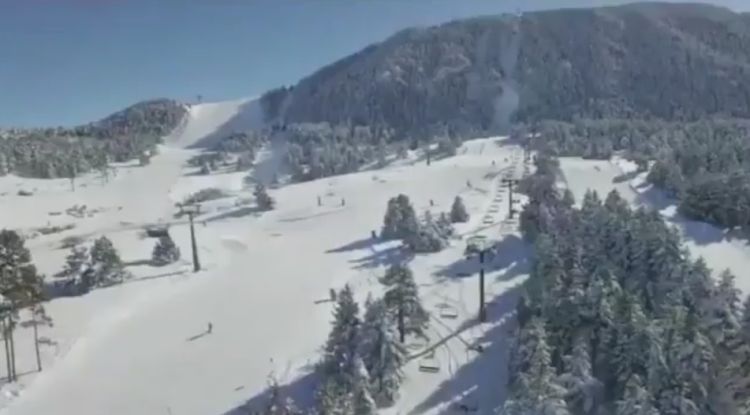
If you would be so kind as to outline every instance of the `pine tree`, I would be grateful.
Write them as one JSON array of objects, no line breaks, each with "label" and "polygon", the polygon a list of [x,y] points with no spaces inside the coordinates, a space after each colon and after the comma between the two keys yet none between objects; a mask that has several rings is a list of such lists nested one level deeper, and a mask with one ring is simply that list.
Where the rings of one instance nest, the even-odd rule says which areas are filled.
[{"label": "pine tree", "polygon": [[388,202],[382,230],[381,231],[381,237],[385,239],[405,239],[415,236],[419,230],[419,224],[414,210],[407,195],[399,194],[398,196],[391,198]]},{"label": "pine tree", "polygon": [[359,316],[359,305],[354,301],[352,289],[347,285],[337,295],[337,302],[334,312],[334,319],[332,328],[325,346],[323,358],[320,365],[320,369],[327,374],[336,374],[346,360],[352,358],[357,348],[359,330],[361,322]]},{"label": "pine tree", "polygon": [[572,208],[575,204],[575,198],[571,190],[566,188],[563,193],[562,199],[562,203],[565,207],[570,208]]},{"label": "pine tree", "polygon": [[623,294],[619,300],[616,309],[616,320],[614,347],[611,351],[612,360],[615,370],[616,381],[620,388],[624,387],[630,377],[634,374],[645,373],[647,366],[647,356],[642,352],[649,349],[651,337],[649,336],[647,320],[640,304],[636,298],[629,294]]},{"label": "pine tree", "polygon": [[429,316],[422,306],[419,298],[418,289],[414,279],[412,271],[405,265],[399,264],[393,264],[386,272],[380,281],[386,288],[384,299],[385,304],[388,309],[396,318],[399,335],[399,339],[403,344],[406,334],[424,335],[424,331],[428,324]]},{"label": "pine tree", "polygon": [[377,161],[377,166],[380,168],[385,167],[387,163],[387,146],[385,141],[382,135],[378,140],[376,145]]},{"label": "pine tree", "polygon": [[90,282],[94,285],[107,285],[122,282],[128,275],[120,258],[110,239],[105,236],[96,239],[90,251],[92,275],[93,281]]},{"label": "pine tree", "polygon": [[152,262],[158,266],[162,266],[173,263],[180,259],[180,251],[170,236],[168,235],[161,236],[154,247],[152,253]]},{"label": "pine tree", "polygon": [[519,343],[517,354],[524,357],[524,362],[520,362],[522,367],[512,384],[509,398],[505,403],[502,414],[511,415],[544,414],[566,415],[570,413],[563,398],[565,391],[555,380],[555,371],[551,364],[550,349],[546,339],[546,334],[543,321],[538,318],[533,318],[523,330],[529,333],[521,335],[521,339],[533,340],[529,343]]},{"label": "pine tree", "polygon": [[393,405],[399,397],[398,391],[403,377],[401,369],[406,360],[406,351],[404,347],[397,339],[397,335],[393,327],[391,318],[383,300],[379,299],[374,301],[368,301],[361,333],[360,353],[370,378],[372,395],[379,407],[388,407]]},{"label": "pine tree", "polygon": [[444,229],[437,224],[433,219],[430,210],[426,211],[422,222],[418,227],[416,232],[408,234],[404,237],[404,244],[414,252],[419,253],[423,253],[438,252],[445,248],[448,244]]},{"label": "pine tree", "polygon": [[297,408],[296,404],[291,397],[284,398],[281,392],[280,388],[276,379],[271,379],[269,387],[269,398],[262,415],[302,415],[304,412]]},{"label": "pine tree", "polygon": [[592,370],[591,359],[589,351],[588,339],[580,335],[574,343],[572,354],[564,358],[564,373],[558,377],[558,383],[566,389],[566,399],[572,412],[576,414],[593,414],[596,408],[596,404],[601,398],[603,394],[603,385],[592,374]]},{"label": "pine tree", "polygon": [[70,252],[66,258],[66,263],[62,271],[57,276],[65,278],[69,278],[75,281],[80,281],[82,275],[90,266],[89,250],[84,246],[76,245],[70,248]]},{"label": "pine tree", "polygon": [[370,393],[370,382],[368,373],[362,360],[358,355],[354,361],[352,388],[353,388],[352,395],[353,400],[352,404],[353,410],[353,415],[375,415],[377,412],[377,406]]},{"label": "pine tree", "polygon": [[16,324],[17,313],[21,308],[38,304],[43,300],[42,290],[43,278],[37,271],[33,264],[30,252],[25,246],[24,240],[17,232],[3,229],[0,233],[0,298],[3,302],[0,314],[3,323],[6,348],[6,355],[8,359],[8,376],[11,381],[17,380],[15,362],[15,344],[13,334]]},{"label": "pine tree", "polygon": [[255,187],[254,194],[258,208],[263,211],[273,210],[275,206],[275,200],[268,195],[266,188],[263,184],[257,183]]},{"label": "pine tree", "polygon": [[625,388],[625,392],[622,399],[617,402],[615,415],[659,415],[659,411],[652,404],[648,391],[645,389],[639,376],[636,375],[630,378]]},{"label": "pine tree", "polygon": [[452,205],[450,215],[451,221],[455,223],[458,222],[467,222],[469,219],[469,215],[464,204],[462,199],[460,196],[456,196]]}]

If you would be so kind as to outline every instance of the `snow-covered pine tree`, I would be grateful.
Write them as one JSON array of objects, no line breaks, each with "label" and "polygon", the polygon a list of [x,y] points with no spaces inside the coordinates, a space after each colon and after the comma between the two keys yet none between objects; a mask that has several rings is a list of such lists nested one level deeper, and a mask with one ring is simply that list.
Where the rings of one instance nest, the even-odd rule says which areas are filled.
[{"label": "snow-covered pine tree", "polygon": [[254,194],[258,208],[263,211],[273,210],[275,206],[275,200],[268,194],[265,186],[261,183],[257,183],[255,187]]},{"label": "snow-covered pine tree", "polygon": [[571,190],[566,188],[563,192],[562,199],[562,203],[565,207],[570,208],[574,206],[575,204],[575,198]]},{"label": "snow-covered pine tree", "polygon": [[454,236],[455,230],[451,221],[448,216],[445,212],[441,212],[436,223],[435,223],[441,236],[446,240]]},{"label": "snow-covered pine tree", "polygon": [[384,137],[380,136],[378,140],[376,145],[377,163],[377,168],[382,168],[386,166],[387,162],[387,146]]},{"label": "snow-covered pine tree", "polygon": [[304,412],[298,408],[291,397],[284,398],[281,392],[281,390],[276,379],[271,379],[269,387],[269,398],[262,414],[265,415],[303,415]]},{"label": "snow-covered pine tree", "polygon": [[339,382],[339,380],[333,377],[323,377],[320,384],[315,391],[315,397],[316,405],[314,413],[324,415],[353,415],[353,410],[352,405],[353,401],[351,392],[345,389]]},{"label": "snow-covered pine tree", "polygon": [[167,234],[159,238],[152,251],[152,262],[158,266],[164,266],[175,262],[180,259],[180,251],[169,234]]},{"label": "snow-covered pine tree", "polygon": [[126,278],[128,274],[124,269],[124,265],[110,239],[105,236],[103,236],[95,240],[90,252],[92,275],[94,285],[108,285],[121,282]]},{"label": "snow-covered pine tree", "polygon": [[502,411],[503,415],[514,415],[543,414],[570,415],[564,400],[565,389],[555,382],[555,370],[551,365],[550,348],[546,340],[546,334],[543,321],[534,317],[522,331],[530,331],[521,338],[534,339],[530,344],[518,343],[519,354],[525,356],[524,368],[518,374],[517,378],[513,380],[508,398],[505,403]]},{"label": "snow-covered pine tree", "polygon": [[15,344],[13,335],[19,310],[25,307],[37,305],[43,301],[42,291],[43,277],[37,272],[36,268],[32,263],[31,253],[25,246],[25,242],[22,236],[15,231],[3,229],[0,233],[0,281],[0,314],[5,330],[3,334],[5,343],[8,368],[8,377],[12,380],[17,380],[15,361]]},{"label": "snow-covered pine tree", "polygon": [[334,320],[324,350],[323,357],[319,365],[319,369],[326,375],[334,376],[340,373],[341,368],[354,357],[358,348],[359,336],[359,331],[361,323],[359,315],[359,307],[353,297],[353,293],[350,286],[347,285],[336,295],[337,301],[334,311]]},{"label": "snow-covered pine tree", "polygon": [[652,398],[644,387],[643,383],[638,375],[633,375],[628,381],[626,385],[624,394],[621,400],[617,401],[615,415],[661,415],[652,403]]},{"label": "snow-covered pine tree", "polygon": [[569,407],[572,413],[583,415],[596,413],[597,406],[603,397],[603,384],[593,376],[592,371],[591,359],[589,351],[589,340],[587,336],[580,336],[575,339],[572,354],[564,357],[564,373],[558,377],[558,383],[567,390],[565,396]]},{"label": "snow-covered pine tree", "polygon": [[397,325],[399,332],[400,340],[403,344],[406,334],[424,335],[424,330],[427,326],[429,321],[429,316],[422,306],[418,292],[418,288],[414,280],[412,271],[404,264],[393,264],[386,272],[380,281],[386,288],[384,299],[385,304],[388,309],[396,318]]},{"label": "snow-covered pine tree", "polygon": [[419,224],[414,210],[408,197],[402,193],[391,199],[388,202],[382,230],[381,231],[381,237],[385,239],[406,239],[417,234],[419,230]]},{"label": "snow-covered pine tree", "polygon": [[469,215],[464,204],[462,199],[460,196],[456,196],[452,205],[450,213],[450,217],[451,221],[455,223],[460,222],[467,222],[469,219]]},{"label": "snow-covered pine tree", "polygon": [[618,300],[616,307],[616,321],[614,347],[611,351],[611,362],[614,366],[615,372],[615,382],[621,393],[628,380],[633,374],[644,373],[647,367],[648,357],[643,351],[649,349],[651,339],[648,330],[648,322],[639,301],[632,294],[623,293]]},{"label": "snow-covered pine tree", "polygon": [[404,237],[404,243],[413,251],[417,253],[422,253],[439,252],[447,246],[447,238],[443,235],[443,231],[435,222],[432,217],[431,213],[428,209],[424,215],[422,223],[418,227],[416,233],[410,234]]},{"label": "snow-covered pine tree", "polygon": [[383,225],[381,231],[381,237],[385,239],[397,239],[401,237],[401,224],[403,220],[402,213],[399,208],[398,202],[396,198],[392,198],[388,200],[386,212],[384,216]]},{"label": "snow-covered pine tree", "polygon": [[377,407],[375,402],[370,393],[370,381],[369,376],[361,357],[357,356],[354,360],[353,364],[352,383],[352,399],[353,415],[375,415],[377,412]]},{"label": "snow-covered pine tree", "polygon": [[90,260],[88,248],[80,245],[71,246],[70,252],[66,258],[66,263],[62,271],[57,276],[64,278],[69,278],[75,281],[80,281],[82,275],[90,265]]},{"label": "snow-covered pine tree", "polygon": [[361,332],[360,353],[370,378],[370,388],[372,396],[379,407],[390,407],[398,400],[400,386],[403,376],[401,369],[406,360],[406,351],[403,345],[399,342],[386,306],[382,298],[372,301],[368,299]]}]

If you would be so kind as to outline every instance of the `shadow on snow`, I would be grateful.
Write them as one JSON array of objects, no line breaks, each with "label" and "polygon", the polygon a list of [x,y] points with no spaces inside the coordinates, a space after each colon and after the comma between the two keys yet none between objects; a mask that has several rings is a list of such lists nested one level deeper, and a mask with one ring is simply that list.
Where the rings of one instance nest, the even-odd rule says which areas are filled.
[{"label": "shadow on snow", "polygon": [[[491,250],[485,255],[485,272],[489,273],[500,270],[502,271],[496,278],[503,280],[510,280],[521,274],[527,273],[529,268],[528,258],[531,249],[528,244],[516,235],[507,235],[496,243]],[[478,273],[480,269],[480,263],[477,254],[470,257],[462,257],[444,267],[435,273],[436,276],[444,278],[458,278],[475,277]]]},{"label": "shadow on snow", "polygon": [[348,243],[339,247],[327,250],[326,253],[339,253],[351,251],[359,250],[372,247],[381,240],[370,237],[369,238],[365,238]]},{"label": "shadow on snow", "polygon": [[[314,404],[314,393],[317,383],[317,377],[314,372],[310,372],[295,379],[289,383],[280,386],[280,393],[284,398],[289,397],[294,400],[298,408],[311,408]],[[264,414],[265,407],[269,401],[271,393],[270,388],[267,388],[249,399],[242,404],[223,413],[220,415],[233,415]]]},{"label": "shadow on snow", "polygon": [[[423,413],[442,404],[453,403],[441,411],[442,414],[454,414],[459,409],[476,413],[494,413],[495,409],[501,406],[506,396],[505,388],[508,381],[507,365],[512,337],[516,326],[515,315],[515,306],[520,293],[521,285],[519,284],[496,297],[488,303],[487,313],[489,330],[471,346],[483,345],[483,352],[476,354],[474,359],[459,368],[452,377],[444,381],[431,395],[411,409],[409,413],[415,415]],[[472,319],[464,323],[455,333],[460,333],[477,324],[476,320]]]},{"label": "shadow on snow", "polygon": [[634,189],[638,193],[637,202],[641,205],[649,209],[661,212],[669,208],[673,209],[674,213],[670,214],[662,214],[662,217],[669,223],[676,226],[684,237],[699,246],[740,239],[748,243],[748,235],[743,231],[725,229],[702,221],[692,220],[679,213],[677,201],[664,194],[662,190],[653,185],[643,183]]}]

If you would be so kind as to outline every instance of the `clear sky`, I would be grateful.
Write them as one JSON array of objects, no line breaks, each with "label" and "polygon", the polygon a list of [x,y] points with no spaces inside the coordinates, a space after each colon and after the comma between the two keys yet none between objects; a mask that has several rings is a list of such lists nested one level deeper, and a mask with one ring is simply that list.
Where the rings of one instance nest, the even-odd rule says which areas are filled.
[{"label": "clear sky", "polygon": [[[408,26],[436,24],[461,17],[536,9],[623,3],[615,0],[231,0],[0,0],[0,126],[38,126],[71,125],[95,120],[140,100],[158,97],[192,100],[200,93],[207,102],[257,95],[273,87],[291,84],[320,67]],[[750,9],[750,0],[712,1],[736,9]]]}]

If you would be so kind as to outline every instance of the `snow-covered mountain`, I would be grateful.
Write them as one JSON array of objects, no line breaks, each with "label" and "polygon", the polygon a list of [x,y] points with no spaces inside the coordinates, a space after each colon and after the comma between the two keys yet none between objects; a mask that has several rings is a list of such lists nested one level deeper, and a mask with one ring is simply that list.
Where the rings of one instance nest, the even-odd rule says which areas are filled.
[{"label": "snow-covered mountain", "polygon": [[[332,318],[329,291],[350,284],[358,301],[383,292],[378,280],[387,265],[400,259],[398,243],[373,240],[370,232],[379,230],[388,199],[400,193],[408,195],[417,211],[447,212],[457,194],[464,199],[471,221],[457,225],[458,236],[441,253],[416,255],[410,262],[426,308],[431,316],[427,342],[410,342],[401,400],[382,414],[441,413],[461,406],[489,411],[504,401],[508,350],[514,326],[514,308],[519,286],[527,277],[529,249],[517,233],[517,219],[508,219],[508,194],[502,178],[518,178],[530,171],[520,147],[502,136],[465,141],[456,156],[432,161],[429,166],[414,153],[379,170],[368,170],[269,190],[278,207],[265,213],[255,210],[241,171],[198,175],[185,162],[200,151],[194,147],[229,127],[254,128],[252,99],[192,106],[184,123],[171,134],[148,165],[117,164],[108,183],[93,174],[81,177],[73,193],[67,180],[22,179],[12,175],[0,178],[0,227],[17,229],[26,234],[35,265],[50,277],[62,268],[67,250],[59,248],[64,239],[76,236],[89,240],[104,234],[112,239],[133,277],[123,284],[95,290],[85,296],[53,299],[46,306],[55,326],[40,328],[42,371],[37,373],[31,327],[20,325],[15,336],[19,382],[2,386],[2,414],[74,413],[79,414],[240,414],[264,404],[269,374],[302,404],[310,401],[313,386],[312,367],[317,361]],[[561,167],[568,185],[579,197],[588,187],[604,192],[616,185],[634,203],[653,203],[651,199],[638,198],[638,185],[613,184],[621,162],[587,162],[564,159]],[[175,204],[199,189],[221,188],[226,196],[208,203],[196,220],[197,246],[203,270],[192,273],[189,231],[185,218],[174,218]],[[717,271],[729,265],[739,275],[750,259],[748,247],[715,237],[687,243]],[[468,237],[481,234],[498,245],[497,254],[487,261],[488,322],[477,324],[477,259],[463,256]],[[166,267],[153,267],[147,262],[155,241],[143,238],[144,227],[155,224],[167,225],[184,258]],[[264,148],[255,167],[267,175],[275,169],[274,147]],[[73,228],[44,236],[36,231],[46,221],[48,225]],[[88,214],[77,216],[64,212],[74,205],[86,205]],[[750,292],[750,281],[742,276],[737,285]],[[32,197],[16,195],[21,188],[33,192]]]}]

